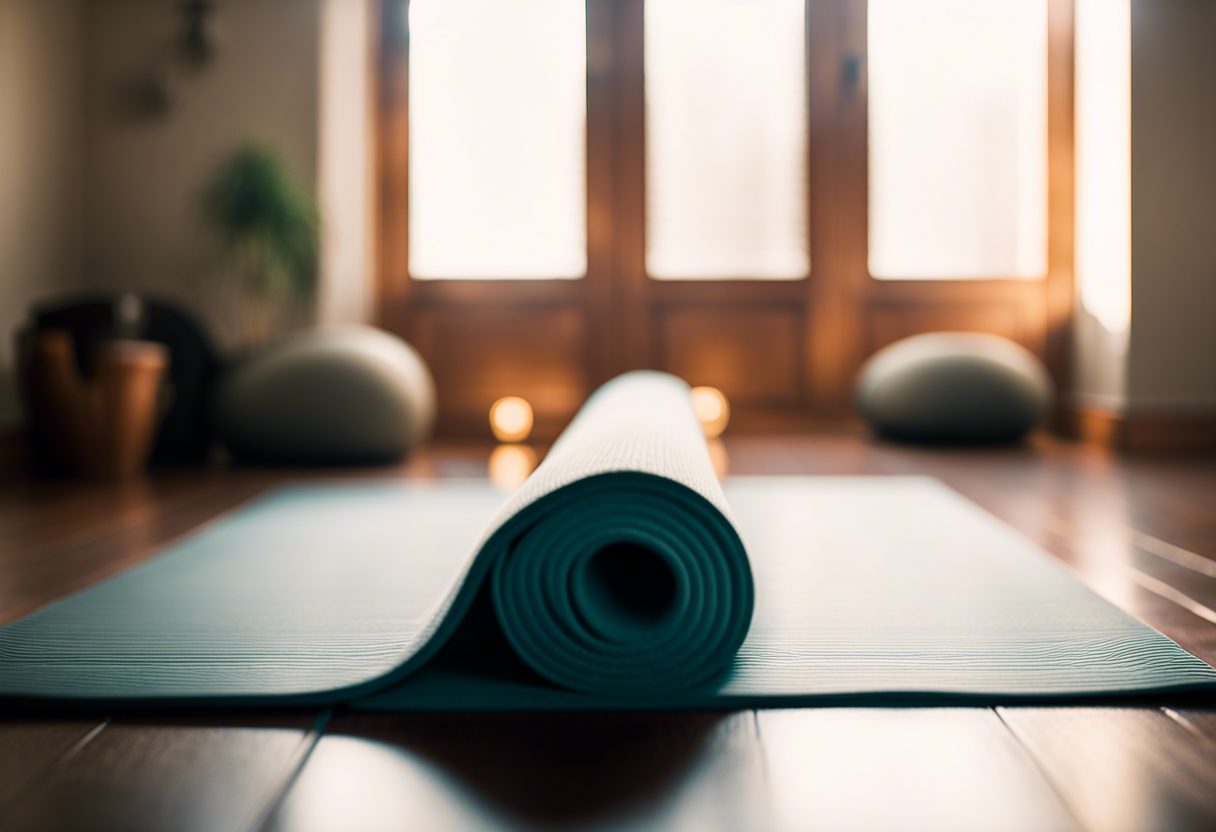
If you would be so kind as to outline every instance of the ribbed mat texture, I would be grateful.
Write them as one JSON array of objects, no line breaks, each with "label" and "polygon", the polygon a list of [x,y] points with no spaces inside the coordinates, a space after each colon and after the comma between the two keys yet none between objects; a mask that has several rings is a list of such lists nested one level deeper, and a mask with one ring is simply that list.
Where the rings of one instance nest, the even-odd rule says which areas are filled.
[{"label": "ribbed mat texture", "polygon": [[1216,670],[1088,591],[1059,564],[995,519],[933,480],[918,478],[741,478],[718,485],[683,382],[650,372],[625,375],[597,391],[527,483],[508,497],[483,482],[329,484],[283,489],[214,522],[147,562],[0,629],[0,695],[31,700],[163,705],[344,703],[375,710],[591,708],[721,708],[809,703],[841,698],[881,701],[959,697],[986,702],[1216,688]]}]

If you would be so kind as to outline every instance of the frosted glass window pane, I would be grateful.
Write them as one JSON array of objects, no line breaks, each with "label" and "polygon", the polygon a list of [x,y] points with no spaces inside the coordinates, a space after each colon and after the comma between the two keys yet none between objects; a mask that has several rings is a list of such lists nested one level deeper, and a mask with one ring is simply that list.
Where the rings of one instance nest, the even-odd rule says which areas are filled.
[{"label": "frosted glass window pane", "polygon": [[671,279],[754,278],[805,278],[809,265],[806,225],[806,171],[807,139],[803,0],[647,0],[645,7],[645,49],[647,234],[646,265],[651,277]]},{"label": "frosted glass window pane", "polygon": [[412,0],[409,9],[409,268],[414,278],[578,278],[586,271],[585,152],[586,111],[585,4],[568,0],[531,0],[519,3],[496,0]]},{"label": "frosted glass window pane", "polygon": [[880,278],[945,278],[1040,277],[1046,269],[1046,115],[1047,25],[1046,0],[869,0],[869,170],[870,272]]}]

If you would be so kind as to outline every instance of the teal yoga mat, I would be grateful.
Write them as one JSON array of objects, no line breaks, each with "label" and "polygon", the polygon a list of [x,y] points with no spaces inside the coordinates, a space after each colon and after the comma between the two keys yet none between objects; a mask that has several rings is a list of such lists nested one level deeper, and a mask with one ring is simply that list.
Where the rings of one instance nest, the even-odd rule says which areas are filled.
[{"label": "teal yoga mat", "polygon": [[146,704],[250,704],[349,703],[366,709],[705,708],[811,703],[844,698],[964,697],[988,702],[1216,688],[1216,670],[1082,587],[1061,565],[992,517],[935,481],[919,478],[740,478],[718,487],[682,383],[646,372],[620,378],[595,395],[530,480],[508,497],[483,482],[337,484],[293,488],[274,493],[210,525],[138,567],[0,629],[0,696],[42,700]]}]

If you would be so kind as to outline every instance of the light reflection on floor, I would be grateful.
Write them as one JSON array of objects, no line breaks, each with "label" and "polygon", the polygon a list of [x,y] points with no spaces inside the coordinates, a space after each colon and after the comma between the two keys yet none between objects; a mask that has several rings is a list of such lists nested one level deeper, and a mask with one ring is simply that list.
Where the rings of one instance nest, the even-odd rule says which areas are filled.
[{"label": "light reflection on floor", "polygon": [[505,491],[513,490],[522,484],[535,468],[538,462],[537,452],[532,446],[512,443],[497,445],[491,453],[487,465],[487,475],[494,486]]},{"label": "light reflection on floor", "polygon": [[707,440],[707,443],[711,465],[719,480],[723,479],[727,476],[729,469],[729,455],[724,444],[720,438],[712,438]]}]

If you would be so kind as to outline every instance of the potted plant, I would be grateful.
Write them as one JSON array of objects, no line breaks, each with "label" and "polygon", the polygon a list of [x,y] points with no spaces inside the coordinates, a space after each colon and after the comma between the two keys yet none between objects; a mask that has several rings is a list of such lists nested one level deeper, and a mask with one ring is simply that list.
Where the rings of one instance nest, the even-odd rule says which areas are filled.
[{"label": "potted plant", "polygon": [[233,317],[240,330],[238,338],[246,348],[266,341],[291,315],[298,315],[312,297],[317,283],[319,222],[316,200],[292,177],[274,148],[249,142],[237,148],[217,168],[200,195],[203,217],[221,239],[228,269],[236,279],[239,292]]}]

